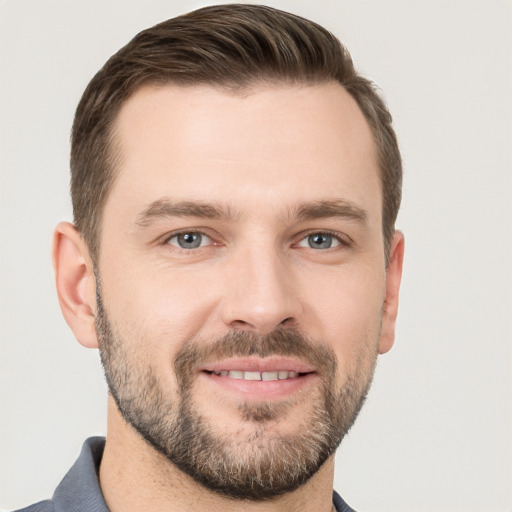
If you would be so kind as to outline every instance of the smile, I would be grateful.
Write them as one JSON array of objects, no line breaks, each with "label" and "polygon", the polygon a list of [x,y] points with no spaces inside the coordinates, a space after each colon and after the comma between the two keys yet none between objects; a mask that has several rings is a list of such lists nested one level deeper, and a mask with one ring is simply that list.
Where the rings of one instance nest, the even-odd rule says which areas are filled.
[{"label": "smile", "polygon": [[265,358],[252,357],[243,358],[237,357],[204,365],[200,370],[201,379],[221,389],[225,392],[234,393],[246,399],[259,401],[286,398],[293,394],[305,389],[317,381],[319,376],[315,368],[308,364],[292,358],[273,356]]},{"label": "smile", "polygon": [[286,371],[282,370],[278,371],[265,371],[261,372],[257,371],[227,370],[222,370],[218,371],[212,371],[211,373],[218,376],[251,381],[272,381],[293,379],[306,374],[307,373],[299,373],[295,371]]}]

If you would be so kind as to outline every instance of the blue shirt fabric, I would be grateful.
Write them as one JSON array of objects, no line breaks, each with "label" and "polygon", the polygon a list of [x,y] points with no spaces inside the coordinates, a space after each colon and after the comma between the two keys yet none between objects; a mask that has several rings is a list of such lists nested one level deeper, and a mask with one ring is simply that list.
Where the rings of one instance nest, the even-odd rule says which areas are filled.
[{"label": "blue shirt fabric", "polygon": [[[106,440],[102,437],[91,437],[84,442],[80,456],[56,489],[51,500],[45,500],[14,512],[109,512],[102,494],[98,478],[99,468]],[[333,502],[338,512],[356,512],[349,507],[337,493],[333,491]]]}]

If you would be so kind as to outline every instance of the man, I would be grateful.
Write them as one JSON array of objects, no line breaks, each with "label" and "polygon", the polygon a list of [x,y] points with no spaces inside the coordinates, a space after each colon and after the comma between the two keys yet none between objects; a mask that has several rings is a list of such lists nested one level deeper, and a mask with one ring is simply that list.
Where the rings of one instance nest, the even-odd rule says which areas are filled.
[{"label": "man", "polygon": [[81,345],[99,349],[110,392],[107,439],[93,438],[85,442],[80,458],[55,491],[53,499],[26,508],[30,511],[224,510],[309,511],[353,510],[333,491],[334,452],[353,423],[369,389],[378,353],[389,351],[393,342],[403,255],[403,236],[394,229],[401,194],[401,162],[389,112],[369,81],[356,74],[348,53],[330,33],[312,22],[265,6],[232,5],[204,8],[143,31],[107,62],[88,86],[77,109],[72,135],[71,186],[75,224],[61,223],[55,231],[54,255],[57,289],[63,314]]}]

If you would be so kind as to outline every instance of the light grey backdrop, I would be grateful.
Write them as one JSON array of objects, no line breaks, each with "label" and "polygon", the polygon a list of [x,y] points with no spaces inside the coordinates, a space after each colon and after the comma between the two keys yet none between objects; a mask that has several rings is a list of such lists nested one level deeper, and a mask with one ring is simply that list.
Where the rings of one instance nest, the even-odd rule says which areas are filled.
[{"label": "light grey backdrop", "polygon": [[[346,42],[358,67],[381,86],[394,116],[405,163],[404,205],[397,225],[406,233],[406,258],[397,341],[392,351],[381,358],[371,396],[358,422],[338,453],[335,486],[356,509],[367,512],[512,511],[512,480],[511,191],[512,135],[511,2],[506,0],[382,1],[352,0],[269,0],[265,3],[309,17],[330,28]],[[80,347],[62,319],[54,291],[50,259],[50,236],[56,222],[71,217],[68,196],[68,137],[74,109],[87,82],[109,56],[142,28],[208,3],[195,1],[74,1],[6,0],[0,3],[0,412],[0,508],[11,509],[48,496],[75,458],[85,437],[105,431],[106,390],[96,352]]]}]

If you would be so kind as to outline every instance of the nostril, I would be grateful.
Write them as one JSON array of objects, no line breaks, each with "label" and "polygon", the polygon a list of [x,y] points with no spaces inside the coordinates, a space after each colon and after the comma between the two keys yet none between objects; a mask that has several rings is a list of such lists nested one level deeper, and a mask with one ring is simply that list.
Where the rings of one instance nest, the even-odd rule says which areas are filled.
[{"label": "nostril", "polygon": [[231,326],[235,329],[241,330],[248,329],[254,329],[254,326],[253,326],[249,323],[242,320],[233,320],[235,321],[231,322]]},{"label": "nostril", "polygon": [[291,317],[289,317],[281,321],[279,325],[284,326],[290,326],[294,323],[294,319]]}]

